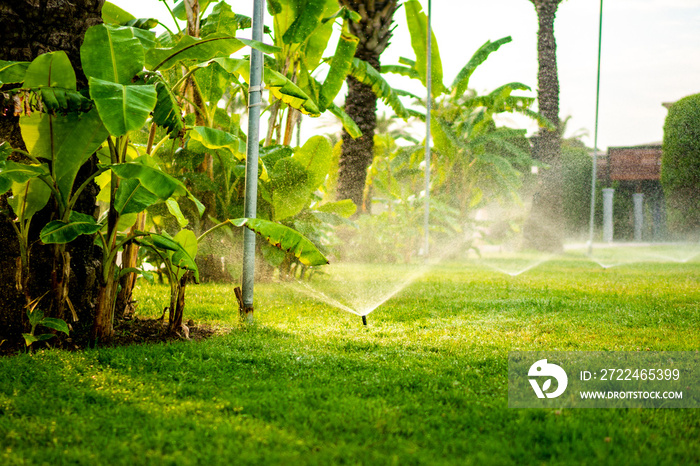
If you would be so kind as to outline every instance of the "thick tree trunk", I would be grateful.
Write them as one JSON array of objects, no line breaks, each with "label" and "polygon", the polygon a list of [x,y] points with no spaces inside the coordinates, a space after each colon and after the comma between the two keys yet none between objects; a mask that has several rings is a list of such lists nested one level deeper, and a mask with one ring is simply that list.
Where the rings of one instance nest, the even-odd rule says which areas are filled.
[{"label": "thick tree trunk", "polygon": [[359,213],[365,210],[363,198],[367,169],[372,162],[374,144],[373,139],[376,126],[376,112],[377,98],[370,87],[359,82],[354,77],[347,77],[348,91],[346,99],[345,111],[355,122],[363,133],[361,137],[354,139],[344,129],[342,135],[342,150],[339,165],[339,173],[337,187],[337,200],[350,199],[356,204]]},{"label": "thick tree trunk", "polygon": [[[80,65],[79,49],[85,32],[90,26],[101,23],[101,10],[104,0],[75,0],[69,1],[29,0],[5,0],[0,5],[0,60],[30,61],[43,53],[61,50],[66,52],[75,69],[79,87],[85,86],[87,82]],[[18,242],[11,224],[12,219],[2,213],[0,217],[0,292],[0,339],[14,340],[21,339],[20,333],[23,329],[26,297],[17,285],[17,270],[19,253]],[[93,238],[82,237],[69,245],[66,250],[70,257],[70,266],[68,296],[79,321],[74,321],[72,310],[65,316],[77,334],[86,334],[92,323],[92,317],[96,299],[96,270],[100,265],[94,253]],[[30,233],[31,257],[29,276],[26,280],[29,286],[28,295],[34,298],[41,297],[52,288],[53,247],[42,245],[38,240],[38,234],[42,226],[54,216],[52,200],[45,209],[35,215]],[[25,149],[19,127],[19,119],[13,115],[12,102],[3,101],[0,92],[0,141],[8,141],[14,148]],[[84,191],[74,210],[94,214],[97,187],[93,185]],[[46,313],[56,313],[58,295],[49,293],[39,304]],[[90,160],[81,170],[77,178],[79,184],[95,171],[94,161]],[[0,211],[8,207],[3,196],[0,200]],[[64,277],[64,270],[55,270],[55,276]],[[54,304],[49,305],[55,295]]]},{"label": "thick tree trunk", "polygon": [[543,171],[540,176],[538,189],[533,199],[531,212],[524,228],[526,246],[539,250],[558,251],[563,248],[563,220],[561,151],[559,109],[559,87],[554,30],[554,22],[557,9],[562,0],[531,0],[537,11],[539,27],[538,34],[538,103],[539,111],[556,126],[556,130],[541,129],[535,140],[533,157],[549,165],[548,169]]},{"label": "thick tree trunk", "polygon": [[[368,212],[371,204],[371,196],[364,197],[367,169],[372,162],[374,153],[374,134],[376,126],[376,112],[377,98],[369,86],[362,84],[352,77],[347,77],[348,92],[345,103],[345,111],[355,122],[363,133],[359,139],[353,139],[344,129],[342,135],[342,150],[340,160],[336,196],[338,200],[350,199],[358,206],[358,212]],[[391,26],[394,13],[398,7],[397,0],[380,1],[370,0],[340,0],[340,4],[360,14],[361,18],[359,23],[350,22],[351,31],[360,39],[354,56],[366,61],[378,71],[380,67],[380,55],[388,45],[391,38]]]}]

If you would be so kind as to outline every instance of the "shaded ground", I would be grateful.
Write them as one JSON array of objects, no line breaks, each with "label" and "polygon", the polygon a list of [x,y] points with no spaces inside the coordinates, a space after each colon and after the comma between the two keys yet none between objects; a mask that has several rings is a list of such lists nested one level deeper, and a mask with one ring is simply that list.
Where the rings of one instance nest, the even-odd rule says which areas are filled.
[{"label": "shaded ground", "polygon": [[[135,317],[115,323],[114,340],[108,344],[100,345],[106,347],[123,346],[147,343],[158,343],[184,340],[201,341],[223,331],[218,327],[206,324],[197,324],[190,319],[186,324],[188,331],[186,336],[181,333],[173,334],[168,331],[168,323],[167,319]],[[87,342],[76,342],[70,337],[59,336],[43,343],[38,342],[33,345],[34,349],[46,348],[50,347],[64,349],[72,351],[85,349]],[[12,356],[25,351],[26,347],[23,341],[19,340],[14,342],[4,341],[0,346],[0,356]]]}]

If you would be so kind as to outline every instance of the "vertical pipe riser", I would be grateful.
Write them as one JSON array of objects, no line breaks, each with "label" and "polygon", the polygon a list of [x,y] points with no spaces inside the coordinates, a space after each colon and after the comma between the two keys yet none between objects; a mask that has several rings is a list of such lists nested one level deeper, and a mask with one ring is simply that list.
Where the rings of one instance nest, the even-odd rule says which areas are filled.
[{"label": "vertical pipe riser", "polygon": [[[260,108],[262,104],[262,86],[263,56],[260,50],[251,49],[250,82],[248,101],[248,139],[246,155],[245,194],[244,216],[248,218],[255,218],[256,216],[260,120]],[[244,243],[242,281],[242,303],[241,316],[248,321],[252,321],[253,315],[254,282],[255,260],[255,233],[247,228],[244,231]],[[264,0],[255,0],[252,24],[253,28],[252,40],[263,41],[263,17],[265,4]]]},{"label": "vertical pipe riser", "polygon": [[432,98],[432,61],[431,52],[432,48],[431,39],[432,34],[431,29],[431,0],[428,3],[426,48],[427,52],[426,89],[427,87],[426,110],[426,129],[425,152],[425,194],[424,217],[424,246],[423,248],[425,257],[429,256],[429,230],[430,196],[430,185],[431,143],[431,120]]},{"label": "vertical pipe riser", "polygon": [[597,78],[596,91],[595,121],[594,136],[594,148],[592,164],[591,199],[589,225],[589,235],[588,254],[591,255],[593,246],[595,214],[596,194],[597,170],[598,148],[598,129],[599,107],[600,85],[601,58],[602,46],[602,29],[603,7],[603,0],[600,1],[599,26],[598,49]]}]

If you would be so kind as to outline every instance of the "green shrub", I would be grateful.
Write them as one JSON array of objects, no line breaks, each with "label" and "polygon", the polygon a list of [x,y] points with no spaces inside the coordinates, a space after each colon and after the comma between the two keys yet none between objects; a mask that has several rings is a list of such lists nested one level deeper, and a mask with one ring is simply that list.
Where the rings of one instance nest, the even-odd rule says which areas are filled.
[{"label": "green shrub", "polygon": [[672,105],[667,116],[664,127],[663,154],[661,172],[661,181],[668,201],[669,217],[669,228],[680,233],[693,233],[700,230],[700,191],[698,187],[700,183],[700,94],[695,94],[684,98]]},{"label": "green shrub", "polygon": [[562,176],[564,184],[563,199],[565,221],[568,234],[573,235],[588,231],[590,214],[590,203],[592,162],[589,150],[582,144],[569,143],[563,144],[561,149],[562,165]]}]

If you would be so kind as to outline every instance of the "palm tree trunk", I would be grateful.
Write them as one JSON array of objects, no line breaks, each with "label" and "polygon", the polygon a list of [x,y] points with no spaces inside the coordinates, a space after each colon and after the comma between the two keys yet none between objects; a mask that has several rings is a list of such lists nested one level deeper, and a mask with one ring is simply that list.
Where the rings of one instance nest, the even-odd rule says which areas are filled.
[{"label": "palm tree trunk", "polygon": [[[367,169],[373,160],[374,134],[377,122],[376,115],[377,98],[370,87],[349,76],[346,81],[348,88],[345,104],[345,111],[355,122],[363,133],[361,137],[353,139],[344,129],[342,135],[342,150],[340,158],[338,179],[336,196],[338,200],[350,199],[358,206],[358,212],[369,211],[370,199],[363,199]],[[350,22],[351,31],[360,39],[354,56],[366,61],[378,71],[380,67],[380,56],[387,46],[392,35],[391,28],[394,13],[398,7],[397,0],[376,1],[372,0],[340,0],[340,4],[360,14],[361,19],[358,23]]]},{"label": "palm tree trunk", "polygon": [[[104,0],[49,1],[45,0],[8,0],[0,2],[0,60],[29,61],[44,53],[61,50],[66,52],[75,70],[79,89],[88,83],[80,63],[79,49],[85,32],[90,26],[101,23],[101,11]],[[0,213],[0,282],[0,339],[17,340],[22,330],[26,297],[16,281],[19,252],[18,241],[11,226],[12,219]],[[71,285],[68,296],[77,313],[79,321],[71,323],[76,333],[87,335],[92,323],[92,316],[97,296],[97,270],[100,266],[91,238],[83,237],[73,243],[66,249],[71,258],[68,279]],[[33,297],[43,296],[51,288],[52,278],[53,249],[49,246],[42,246],[38,240],[39,229],[52,218],[53,210],[51,202],[43,211],[36,214],[30,231],[31,257],[31,266],[28,277],[23,277],[29,288],[28,292]],[[0,141],[8,141],[14,148],[25,149],[19,128],[19,118],[14,116],[12,100],[4,100],[0,91]],[[75,207],[78,212],[94,214],[98,188],[94,185],[83,192]],[[96,169],[95,161],[90,159],[80,171],[77,180],[78,185]],[[0,198],[0,210],[7,208],[6,195]],[[48,310],[49,293],[40,306]],[[63,275],[63,270],[55,272]],[[53,306],[54,313],[58,306]]]},{"label": "palm tree trunk", "polygon": [[337,188],[337,196],[338,200],[347,199],[352,200],[358,208],[358,213],[364,210],[363,198],[367,169],[372,162],[374,144],[373,139],[376,126],[376,112],[377,98],[370,87],[358,81],[352,77],[347,77],[348,92],[346,98],[345,111],[355,122],[363,133],[361,137],[354,139],[343,128],[342,137],[342,150],[339,165],[339,172]]},{"label": "palm tree trunk", "polygon": [[539,250],[558,251],[563,248],[563,209],[562,200],[561,153],[559,109],[559,87],[554,30],[554,22],[557,9],[562,0],[530,0],[536,7],[539,28],[538,33],[538,103],[539,111],[556,126],[556,130],[541,129],[535,140],[534,149],[534,157],[550,166],[541,174],[538,189],[533,199],[530,215],[524,229],[526,246]]}]

